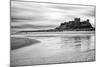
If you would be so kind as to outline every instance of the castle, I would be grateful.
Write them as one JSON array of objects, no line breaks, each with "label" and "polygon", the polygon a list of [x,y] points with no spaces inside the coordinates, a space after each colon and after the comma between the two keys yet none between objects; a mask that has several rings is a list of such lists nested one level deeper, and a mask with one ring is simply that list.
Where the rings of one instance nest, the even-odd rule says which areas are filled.
[{"label": "castle", "polygon": [[65,30],[76,31],[92,31],[96,29],[93,27],[92,26],[90,23],[89,19],[88,19],[85,21],[80,21],[80,18],[75,18],[74,21],[65,22],[60,24],[60,26],[55,28],[55,30],[60,30],[61,31]]}]

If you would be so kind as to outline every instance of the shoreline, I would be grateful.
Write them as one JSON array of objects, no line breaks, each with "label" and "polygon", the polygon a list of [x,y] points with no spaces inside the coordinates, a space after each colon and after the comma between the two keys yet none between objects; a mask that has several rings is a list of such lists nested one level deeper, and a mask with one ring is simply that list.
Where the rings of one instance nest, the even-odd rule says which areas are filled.
[{"label": "shoreline", "polygon": [[17,33],[13,35],[11,35],[12,37],[17,36],[84,36],[95,35],[95,31],[65,31],[61,32],[23,32]]},{"label": "shoreline", "polygon": [[52,33],[54,34],[54,33],[58,34],[62,34],[60,33],[65,34],[65,33],[68,34],[84,34],[91,33],[95,33],[95,31],[61,31],[49,32],[35,32],[29,31],[25,31],[23,32],[18,32],[14,33],[17,34],[21,33],[19,34],[27,33],[25,34],[30,33],[34,33],[35,34],[36,33],[43,34],[47,33],[45,34]]}]

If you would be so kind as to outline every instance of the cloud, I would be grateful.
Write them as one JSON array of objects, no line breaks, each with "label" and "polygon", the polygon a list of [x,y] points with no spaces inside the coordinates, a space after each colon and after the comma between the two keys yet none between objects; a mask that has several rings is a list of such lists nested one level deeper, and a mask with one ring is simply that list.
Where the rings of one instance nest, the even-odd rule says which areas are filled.
[{"label": "cloud", "polygon": [[61,10],[73,10],[82,9],[84,8],[78,7],[70,6],[66,5],[60,6],[62,5],[54,5],[50,7],[53,8]]},{"label": "cloud", "polygon": [[11,28],[22,29],[29,28],[33,28],[37,29],[42,28],[54,28],[56,26],[52,25],[38,25],[26,24],[22,24],[24,25],[12,26],[11,27]]},{"label": "cloud", "polygon": [[[90,21],[95,18],[90,19],[92,18],[89,17],[93,17],[95,16],[94,9],[94,7],[90,6],[83,6],[75,5],[59,4],[54,4],[44,3],[28,2],[24,1],[26,2],[22,1],[11,1],[11,28],[22,29],[26,29],[28,28],[35,29],[39,30],[37,29],[44,29],[53,28],[60,24],[61,23],[67,20],[67,21],[72,20],[76,17],[79,17],[84,18],[84,17],[88,19],[89,18],[90,20]],[[94,21],[93,21],[90,23],[94,23]]]},{"label": "cloud", "polygon": [[26,2],[22,2],[18,1],[20,2],[12,1],[11,4],[11,21],[14,22],[27,21],[39,21],[46,20],[45,11],[48,11],[42,8],[40,8],[42,7],[38,5],[37,7],[35,4],[36,3]]},{"label": "cloud", "polygon": [[92,10],[88,10],[85,14],[84,12],[83,15],[91,17],[95,17],[95,10],[93,8]]}]

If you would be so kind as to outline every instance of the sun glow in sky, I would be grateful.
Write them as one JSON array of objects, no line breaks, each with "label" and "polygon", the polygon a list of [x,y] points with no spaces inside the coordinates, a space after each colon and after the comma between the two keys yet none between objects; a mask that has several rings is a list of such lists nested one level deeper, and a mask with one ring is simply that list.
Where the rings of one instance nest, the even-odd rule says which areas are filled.
[{"label": "sun glow in sky", "polygon": [[27,2],[23,1],[11,1],[11,29],[12,31],[25,30],[34,30],[45,29],[49,29],[54,28],[60,25],[60,23],[65,22],[63,21],[68,21],[72,20],[77,17],[80,17],[82,21],[83,20],[89,19],[91,24],[94,26],[95,22],[95,7],[93,6],[87,6],[75,5],[61,4],[45,3],[34,2],[30,1],[32,2],[27,1],[29,2],[25,1]]}]

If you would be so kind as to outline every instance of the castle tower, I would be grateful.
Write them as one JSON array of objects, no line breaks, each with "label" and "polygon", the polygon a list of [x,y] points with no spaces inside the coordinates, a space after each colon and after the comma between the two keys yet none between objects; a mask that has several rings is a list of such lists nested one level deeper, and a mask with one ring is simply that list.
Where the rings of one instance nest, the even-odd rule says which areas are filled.
[{"label": "castle tower", "polygon": [[76,23],[80,22],[80,18],[76,18],[74,19],[75,23]]},{"label": "castle tower", "polygon": [[87,19],[86,22],[89,22],[89,19]]}]

